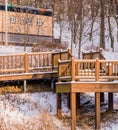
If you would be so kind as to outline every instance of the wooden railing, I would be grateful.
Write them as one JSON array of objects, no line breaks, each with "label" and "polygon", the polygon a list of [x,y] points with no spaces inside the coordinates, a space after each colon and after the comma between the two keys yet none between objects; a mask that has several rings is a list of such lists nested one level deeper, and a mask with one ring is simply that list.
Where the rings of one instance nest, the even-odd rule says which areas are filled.
[{"label": "wooden railing", "polygon": [[28,67],[28,72],[41,72],[52,71],[52,52],[42,52],[38,53],[34,53],[28,54],[28,60],[25,61],[28,61],[28,65],[27,63]]},{"label": "wooden railing", "polygon": [[26,54],[19,54],[15,55],[17,54],[14,54],[10,55],[0,55],[0,74],[4,74],[15,73],[19,73],[26,72],[26,68],[27,70],[25,61],[26,57]]},{"label": "wooden railing", "polygon": [[53,53],[52,54],[52,66],[53,70],[57,69],[58,67],[58,61],[59,59],[63,61],[63,60],[67,60],[72,58],[71,51],[71,49],[70,49],[63,51],[61,50],[57,52]]},{"label": "wooden railing", "polygon": [[100,51],[94,51],[86,52],[82,52],[82,58],[85,59],[94,59],[98,58],[101,59],[105,59],[102,54],[102,50],[103,51],[101,47],[99,50]]},{"label": "wooden railing", "polygon": [[62,51],[58,52],[47,52],[31,53],[16,54],[4,55],[0,55],[0,75],[4,74],[8,74],[25,73],[31,73],[40,72],[57,71],[58,69],[58,61],[59,59],[64,60],[66,60],[70,58],[71,56],[71,50],[69,49],[65,51],[60,50]]},{"label": "wooden railing", "polygon": [[58,72],[58,81],[86,81],[84,80],[89,81],[107,81],[114,80],[118,79],[118,61],[101,60],[98,59],[94,60],[77,60],[72,58],[71,60],[61,61],[58,62],[58,67],[59,65]]}]

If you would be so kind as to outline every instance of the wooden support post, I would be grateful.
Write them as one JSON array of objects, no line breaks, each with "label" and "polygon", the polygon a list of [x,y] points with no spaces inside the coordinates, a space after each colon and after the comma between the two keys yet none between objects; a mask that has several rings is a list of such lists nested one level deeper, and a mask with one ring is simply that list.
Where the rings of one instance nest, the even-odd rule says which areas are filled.
[{"label": "wooden support post", "polygon": [[27,84],[26,80],[24,80],[24,94],[26,92]]},{"label": "wooden support post", "polygon": [[111,111],[113,110],[113,93],[108,93],[108,102],[109,102],[108,106],[108,110]]},{"label": "wooden support post", "polygon": [[104,102],[105,98],[104,97],[104,93],[102,91],[100,94],[100,102]]},{"label": "wooden support post", "polygon": [[[108,110],[111,111],[113,110],[113,93],[108,93],[108,102],[109,102],[108,106]],[[112,76],[113,72],[112,68],[113,69],[112,67],[112,63],[109,63],[108,72],[109,72],[109,76]],[[108,79],[111,81],[112,81],[112,79]]]},{"label": "wooden support post", "polygon": [[71,99],[70,101],[70,93],[67,93],[67,105],[70,110]]},{"label": "wooden support post", "polygon": [[76,93],[76,109],[78,114],[80,114],[80,93]]},{"label": "wooden support post", "polygon": [[57,115],[60,119],[62,117],[61,108],[61,93],[57,93]]},{"label": "wooden support post", "polygon": [[96,130],[100,130],[100,93],[98,92],[96,93],[95,94],[95,107],[96,105],[95,112],[95,128]]},{"label": "wooden support post", "polygon": [[52,79],[51,84],[51,88],[54,89],[54,81]]},{"label": "wooden support post", "polygon": [[72,92],[71,95],[71,119],[72,117],[71,124],[71,130],[76,130],[76,93]]}]

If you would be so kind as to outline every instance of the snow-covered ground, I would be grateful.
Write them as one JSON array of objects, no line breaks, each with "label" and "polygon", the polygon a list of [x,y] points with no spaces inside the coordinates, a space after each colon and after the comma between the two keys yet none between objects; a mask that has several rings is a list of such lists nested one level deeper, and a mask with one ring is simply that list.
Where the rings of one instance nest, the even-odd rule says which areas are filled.
[{"label": "snow-covered ground", "polygon": [[[24,51],[24,47],[22,46],[18,47],[20,46],[6,46],[0,45],[0,54],[10,54],[23,53]],[[33,47],[26,47],[26,52],[31,52],[32,48]],[[19,48],[20,48],[20,49],[19,50]]]},{"label": "snow-covered ground", "polygon": [[104,51],[102,52],[105,59],[110,60],[118,60],[118,52],[114,52],[110,51],[112,52],[108,51]]},{"label": "snow-covered ground", "polygon": [[[34,94],[29,93],[15,94],[10,94],[0,95],[0,116],[1,126],[6,126],[6,129],[3,130],[22,130],[19,128],[24,127],[24,130],[70,130],[70,120],[66,121],[66,118],[61,120],[56,117],[56,94],[52,92],[42,92],[40,93],[32,93]],[[80,123],[77,123],[77,130],[88,128],[86,129],[94,128],[94,125],[90,127],[86,126],[89,125],[92,121],[90,118],[86,117],[86,115],[92,116],[94,113],[94,94],[92,93],[88,93],[84,94],[81,94],[81,102],[82,106],[83,106],[81,111],[84,116],[85,113],[85,117],[83,116],[83,121],[81,125],[79,126]],[[118,107],[118,96],[115,92],[114,95],[114,109],[113,113],[105,115],[103,113],[101,125],[101,130],[117,130],[118,128],[118,113],[116,110]],[[64,117],[66,116],[66,117],[70,116],[70,111],[67,107],[67,104],[66,95],[63,95],[62,109]],[[108,106],[107,93],[105,95],[105,103],[102,105],[101,110],[102,112],[106,111]],[[87,123],[85,128],[84,126],[84,122]],[[45,129],[40,129],[43,127]]]},{"label": "snow-covered ground", "polygon": [[[0,121],[4,122],[2,125],[6,126],[9,129],[16,130],[20,130],[20,128],[16,129],[15,127],[16,125],[25,126],[29,123],[31,124],[27,130],[41,130],[37,127],[41,127],[40,128],[46,125],[50,126],[49,127],[49,130],[51,130],[52,126],[45,123],[50,123],[54,125],[55,129],[59,129],[61,130],[64,126],[63,122],[57,119],[55,115],[56,113],[56,94],[49,92],[45,92],[41,93],[37,93],[29,94],[31,93],[14,94],[10,94],[0,95]],[[66,108],[63,107],[63,109],[66,113],[67,112]],[[7,130],[6,128],[5,130]]]}]

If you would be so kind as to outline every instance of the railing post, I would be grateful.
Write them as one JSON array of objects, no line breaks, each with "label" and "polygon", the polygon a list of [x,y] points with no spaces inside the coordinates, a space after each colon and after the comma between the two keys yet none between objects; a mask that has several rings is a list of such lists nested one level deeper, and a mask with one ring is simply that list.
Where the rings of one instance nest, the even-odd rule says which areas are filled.
[{"label": "railing post", "polygon": [[52,72],[54,69],[54,55],[52,51]]},{"label": "railing post", "polygon": [[85,59],[85,54],[86,53],[82,52],[82,59]]},{"label": "railing post", "polygon": [[113,74],[112,69],[112,63],[109,63],[108,70],[109,76],[112,76],[112,72]]},{"label": "railing post", "polygon": [[71,60],[71,71],[72,81],[75,81],[75,62],[73,57]]},{"label": "railing post", "polygon": [[61,71],[60,62],[59,64],[60,60],[59,58],[58,63],[58,82],[60,82]]},{"label": "railing post", "polygon": [[95,74],[96,78],[95,76],[97,82],[98,80],[99,82],[99,76],[100,66],[99,59],[97,57],[96,61]]},{"label": "railing post", "polygon": [[60,60],[62,60],[62,48],[60,51]]},{"label": "railing post", "polygon": [[24,64],[25,68],[25,73],[28,73],[28,55],[29,54],[25,53],[24,62],[25,66]]},{"label": "railing post", "polygon": [[102,56],[101,58],[103,50],[101,47],[99,50],[99,59],[102,59]]},{"label": "railing post", "polygon": [[91,50],[90,55],[90,59],[93,59],[93,52]]},{"label": "railing post", "polygon": [[72,51],[69,47],[68,52],[68,59],[70,59],[72,54]]}]

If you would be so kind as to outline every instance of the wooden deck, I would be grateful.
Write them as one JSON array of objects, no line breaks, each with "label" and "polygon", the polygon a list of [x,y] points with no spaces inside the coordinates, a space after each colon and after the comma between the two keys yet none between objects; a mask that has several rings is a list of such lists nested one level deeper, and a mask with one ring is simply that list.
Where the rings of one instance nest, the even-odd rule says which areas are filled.
[{"label": "wooden deck", "polygon": [[59,61],[58,66],[58,82],[56,83],[57,103],[57,115],[60,116],[61,116],[61,94],[64,93],[68,93],[70,94],[71,104],[71,114],[72,122],[71,129],[74,130],[76,129],[76,107],[77,103],[75,102],[80,102],[80,96],[78,99],[76,98],[78,93],[85,92],[94,92],[95,94],[95,129],[100,129],[100,97],[101,93],[108,92],[109,110],[113,110],[113,92],[118,92],[118,61],[100,60],[99,59],[93,60],[77,60],[72,58],[71,60],[61,61]]},{"label": "wooden deck", "polygon": [[[71,54],[71,50],[70,49],[65,51],[60,50],[59,52],[48,52],[32,53],[16,54],[4,55],[0,55],[0,81],[17,80],[27,80],[31,79],[50,78],[58,78],[58,82],[56,83],[57,103],[57,115],[61,117],[61,95],[62,93],[66,93],[70,94],[71,104],[71,113],[72,122],[71,129],[74,130],[76,129],[76,105],[77,107],[76,101],[77,94],[83,92],[94,92],[95,94],[95,109],[96,107],[95,114],[95,129],[100,129],[100,98],[101,93],[108,92],[109,106],[109,110],[113,110],[113,94],[114,92],[118,92],[118,61],[104,60],[95,59],[87,60],[79,60],[72,58]],[[79,99],[78,97],[77,102],[80,102],[80,97]]]}]

